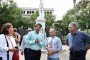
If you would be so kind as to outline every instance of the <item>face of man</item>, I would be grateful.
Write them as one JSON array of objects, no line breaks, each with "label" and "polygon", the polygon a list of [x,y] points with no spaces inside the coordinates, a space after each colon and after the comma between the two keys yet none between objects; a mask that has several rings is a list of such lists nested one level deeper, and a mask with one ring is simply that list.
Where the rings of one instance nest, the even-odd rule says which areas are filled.
[{"label": "face of man", "polygon": [[41,28],[41,26],[37,25],[35,28],[35,29],[38,34]]},{"label": "face of man", "polygon": [[70,23],[68,28],[69,32],[75,32],[76,31],[76,27],[75,27],[72,25]]},{"label": "face of man", "polygon": [[51,34],[49,35],[53,37],[57,34],[55,33],[57,32],[53,31],[48,32]]}]

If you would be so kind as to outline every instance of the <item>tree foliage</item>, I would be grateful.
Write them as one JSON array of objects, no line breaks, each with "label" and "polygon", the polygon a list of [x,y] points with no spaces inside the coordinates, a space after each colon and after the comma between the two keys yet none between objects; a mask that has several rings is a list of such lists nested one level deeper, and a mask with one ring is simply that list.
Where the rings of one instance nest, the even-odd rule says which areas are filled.
[{"label": "tree foliage", "polygon": [[55,16],[49,15],[45,15],[46,22],[45,27],[46,25],[45,30],[47,34],[48,37],[49,35],[49,30],[53,24],[55,19]]},{"label": "tree foliage", "polygon": [[21,22],[22,18],[22,10],[21,9],[17,7],[16,3],[11,0],[10,2],[9,0],[9,4],[0,4],[0,27],[1,29],[2,25],[8,22],[12,23],[15,27],[18,27],[18,24],[20,26],[22,24],[19,24],[23,22]]},{"label": "tree foliage", "polygon": [[[90,1],[80,1],[80,2],[76,4],[76,12],[77,22],[79,26],[80,29],[86,29],[87,27],[86,25],[88,24],[88,28],[90,28],[90,23],[89,25],[90,21],[90,16],[89,18],[90,14]],[[70,11],[69,9],[65,15],[64,14],[62,21],[63,19],[63,23],[67,26],[69,23],[74,21],[74,9],[70,9]]]}]

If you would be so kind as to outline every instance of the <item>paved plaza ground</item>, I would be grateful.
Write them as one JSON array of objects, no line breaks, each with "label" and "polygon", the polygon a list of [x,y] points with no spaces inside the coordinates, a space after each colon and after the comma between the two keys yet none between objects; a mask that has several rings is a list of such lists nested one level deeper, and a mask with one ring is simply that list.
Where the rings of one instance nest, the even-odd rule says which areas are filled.
[{"label": "paved plaza ground", "polygon": [[[68,46],[64,45],[63,44],[63,48],[64,48],[66,49],[61,52],[60,53],[60,60],[69,60],[69,53]],[[87,53],[86,58],[86,60],[90,60],[90,49]],[[41,60],[46,60],[46,56],[47,58],[46,54],[42,54],[42,56]],[[20,56],[21,56],[20,60],[24,60],[24,58],[21,54]]]},{"label": "paved plaza ground", "polygon": [[[60,55],[60,60],[69,60],[69,53],[68,46],[64,45],[63,46],[65,49],[65,51],[61,52]],[[86,60],[90,60],[90,49],[87,53],[86,58]]]}]

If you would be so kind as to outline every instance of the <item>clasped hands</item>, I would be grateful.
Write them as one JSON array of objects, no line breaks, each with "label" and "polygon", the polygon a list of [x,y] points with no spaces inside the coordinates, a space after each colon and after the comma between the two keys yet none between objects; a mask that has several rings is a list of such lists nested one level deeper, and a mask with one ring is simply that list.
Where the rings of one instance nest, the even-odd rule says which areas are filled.
[{"label": "clasped hands", "polygon": [[41,41],[37,38],[36,37],[35,43],[39,43]]},{"label": "clasped hands", "polygon": [[51,49],[46,49],[48,53],[47,55],[49,56],[54,54],[54,51],[50,50]]}]

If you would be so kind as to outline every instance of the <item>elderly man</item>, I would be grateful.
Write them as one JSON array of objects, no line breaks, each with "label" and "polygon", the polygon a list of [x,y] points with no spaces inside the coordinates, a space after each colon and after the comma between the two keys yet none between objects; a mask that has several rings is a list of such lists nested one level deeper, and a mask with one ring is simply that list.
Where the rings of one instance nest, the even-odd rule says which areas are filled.
[{"label": "elderly man", "polygon": [[66,38],[66,42],[69,47],[70,51],[70,59],[68,60],[86,60],[85,55],[86,57],[86,53],[90,48],[90,36],[89,36],[83,32],[78,31],[78,27],[76,22],[72,22],[69,24],[69,28],[68,28],[70,33],[68,34]]},{"label": "elderly man", "polygon": [[59,51],[62,50],[62,44],[60,38],[59,39],[56,35],[56,30],[53,28],[51,28],[49,32],[50,32],[50,36],[52,36],[48,38],[46,44],[46,49],[48,52],[48,60],[59,60]]}]

